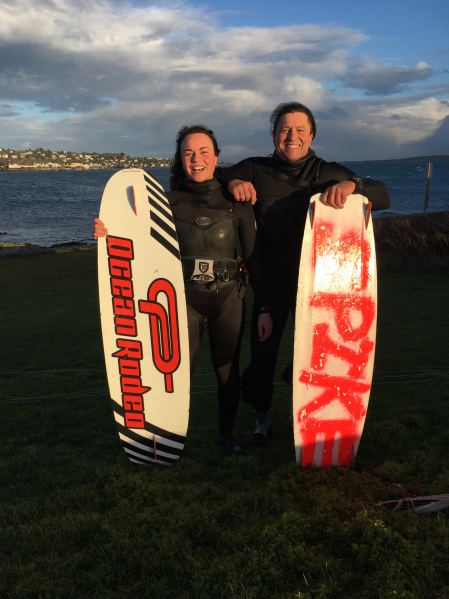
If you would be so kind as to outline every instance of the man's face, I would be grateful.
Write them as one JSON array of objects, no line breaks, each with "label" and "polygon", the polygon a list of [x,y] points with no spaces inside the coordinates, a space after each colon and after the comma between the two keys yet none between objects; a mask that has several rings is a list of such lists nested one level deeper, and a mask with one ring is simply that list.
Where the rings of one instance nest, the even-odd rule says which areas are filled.
[{"label": "man's face", "polygon": [[280,118],[273,136],[273,141],[276,153],[281,159],[292,162],[300,159],[306,156],[312,143],[313,137],[309,120],[306,114],[301,112],[284,113]]},{"label": "man's face", "polygon": [[213,142],[208,135],[198,132],[186,136],[181,145],[181,152],[183,168],[187,177],[196,182],[201,182],[213,179],[215,167],[217,163],[217,157],[214,152]]}]

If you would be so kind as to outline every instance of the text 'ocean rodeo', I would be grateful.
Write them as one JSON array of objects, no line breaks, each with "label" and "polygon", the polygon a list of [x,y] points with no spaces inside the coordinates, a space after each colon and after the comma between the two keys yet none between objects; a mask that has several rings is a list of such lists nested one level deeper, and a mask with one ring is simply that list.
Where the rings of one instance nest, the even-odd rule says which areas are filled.
[{"label": "text 'ocean rodeo'", "polygon": [[[137,326],[131,263],[134,258],[133,242],[129,239],[111,236],[107,236],[107,249],[115,332],[117,336],[116,341],[117,351],[111,355],[118,360],[125,425],[129,428],[144,429],[145,423],[143,395],[150,391],[151,387],[143,385],[141,373],[141,362],[143,358],[142,342],[136,339],[138,333]],[[153,365],[164,377],[165,392],[170,393],[174,392],[173,374],[179,366],[181,358],[180,349],[176,291],[168,280],[160,278],[154,280],[148,288],[147,299],[138,301],[139,312],[148,315]],[[157,300],[160,293],[164,295],[167,304],[167,308]]]},{"label": "text 'ocean rodeo'", "polygon": [[[348,231],[337,239],[332,239],[333,227],[332,222],[321,221],[315,229],[313,249],[313,268],[316,277],[320,277],[320,266],[325,278],[330,271],[335,278],[336,292],[319,291],[319,287],[309,299],[310,310],[315,311],[310,369],[298,372],[300,382],[317,388],[317,395],[298,411],[297,418],[303,440],[303,465],[312,464],[317,441],[324,438],[322,466],[331,465],[334,441],[339,440],[338,463],[350,463],[355,442],[359,436],[358,425],[367,413],[363,397],[370,389],[371,385],[365,378],[366,368],[375,346],[373,335],[369,335],[375,315],[375,302],[366,292],[370,280],[369,267],[371,252],[369,243],[356,231]],[[349,418],[333,419],[320,418],[319,412],[335,400],[341,403],[348,412]],[[345,364],[343,376],[336,376],[325,372],[330,356],[340,359]]]}]

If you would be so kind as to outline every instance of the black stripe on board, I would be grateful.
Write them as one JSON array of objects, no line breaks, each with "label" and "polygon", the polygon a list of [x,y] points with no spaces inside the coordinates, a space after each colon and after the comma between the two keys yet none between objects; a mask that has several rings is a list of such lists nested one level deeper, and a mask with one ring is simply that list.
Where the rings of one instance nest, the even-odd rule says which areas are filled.
[{"label": "black stripe on board", "polygon": [[[185,437],[171,432],[158,427],[146,421],[145,424],[145,430],[152,433],[165,438],[172,441],[185,445]],[[113,410],[120,416],[124,419],[125,413],[123,407],[111,398],[113,405]],[[132,430],[125,427],[125,431]]]},{"label": "black stripe on board", "polygon": [[126,451],[127,449],[131,451],[136,454],[136,459],[150,458],[156,462],[164,462],[168,464],[172,464],[176,462],[178,458],[171,458],[164,456],[158,456],[156,451],[156,454],[150,453],[145,453],[142,449],[138,448],[131,444],[121,440],[121,442]]},{"label": "black stripe on board", "polygon": [[144,177],[145,182],[153,188],[157,189],[159,193],[163,192],[163,186],[153,177],[149,174],[145,172]]},{"label": "black stripe on board", "polygon": [[171,213],[166,210],[157,202],[153,199],[149,199],[149,202],[152,207],[156,209],[167,219],[174,223],[174,219]]},{"label": "black stripe on board", "polygon": [[172,210],[168,200],[167,199],[163,194],[153,187],[154,188],[150,188],[147,184],[146,188],[151,198],[158,201],[159,202],[168,209]]},{"label": "black stripe on board", "polygon": [[168,224],[164,221],[155,213],[151,211],[150,212],[150,216],[151,220],[155,223],[165,232],[169,235],[177,242],[177,239],[176,232],[175,228]]},{"label": "black stripe on board", "polygon": [[[150,451],[153,451],[153,441],[149,438],[136,433],[134,429],[130,429],[121,424],[116,422],[117,427],[119,432],[127,437],[132,440],[144,445],[147,443]],[[169,453],[175,456],[179,456],[182,452],[182,448],[173,447],[164,443],[165,439],[161,439],[157,441],[157,448],[164,452]]]},{"label": "black stripe on board", "polygon": [[168,251],[173,254],[176,258],[180,260],[181,259],[180,254],[178,249],[174,246],[164,237],[156,230],[153,228],[151,228],[151,236],[157,241]]}]

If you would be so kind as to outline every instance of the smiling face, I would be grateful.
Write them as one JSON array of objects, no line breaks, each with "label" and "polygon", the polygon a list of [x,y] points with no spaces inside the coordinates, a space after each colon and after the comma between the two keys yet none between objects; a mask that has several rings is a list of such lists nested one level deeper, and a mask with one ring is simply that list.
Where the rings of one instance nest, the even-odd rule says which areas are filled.
[{"label": "smiling face", "polygon": [[313,139],[313,135],[308,117],[304,112],[290,112],[282,115],[280,118],[273,136],[273,141],[276,153],[278,157],[286,161],[291,162],[299,160],[307,155]]},{"label": "smiling face", "polygon": [[213,178],[218,158],[215,154],[212,140],[206,134],[197,132],[187,135],[183,141],[181,147],[182,162],[185,173],[188,178],[196,182],[201,182],[209,180]]}]

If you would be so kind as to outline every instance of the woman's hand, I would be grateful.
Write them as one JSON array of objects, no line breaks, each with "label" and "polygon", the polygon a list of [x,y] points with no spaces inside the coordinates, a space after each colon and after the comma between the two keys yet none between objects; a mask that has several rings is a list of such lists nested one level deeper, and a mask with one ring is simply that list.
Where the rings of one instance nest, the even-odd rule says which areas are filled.
[{"label": "woman's hand", "polygon": [[259,314],[258,321],[258,337],[260,342],[266,341],[271,335],[273,326],[272,320],[271,316],[269,312],[264,312]]},{"label": "woman's hand", "polygon": [[99,237],[105,237],[108,233],[108,231],[104,224],[99,218],[95,218],[94,221],[94,227],[93,236],[96,241]]}]

